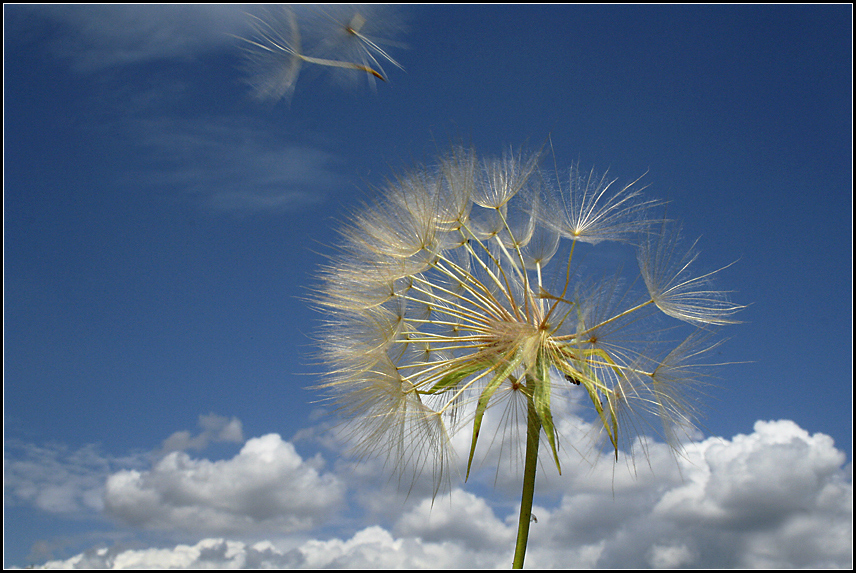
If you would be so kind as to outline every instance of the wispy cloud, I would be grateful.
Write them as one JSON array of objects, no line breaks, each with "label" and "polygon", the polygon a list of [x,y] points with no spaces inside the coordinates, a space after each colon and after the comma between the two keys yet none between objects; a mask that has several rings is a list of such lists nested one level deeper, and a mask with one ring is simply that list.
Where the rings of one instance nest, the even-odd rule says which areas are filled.
[{"label": "wispy cloud", "polygon": [[248,214],[263,212],[279,212],[313,205],[324,200],[327,193],[343,183],[342,178],[336,171],[337,158],[317,148],[290,143],[272,135],[268,130],[238,118],[208,118],[194,119],[163,117],[151,117],[130,122],[127,127],[129,142],[138,148],[145,159],[136,169],[140,180],[193,202],[203,208],[215,211]]},{"label": "wispy cloud", "polygon": [[162,5],[66,5],[36,6],[26,8],[27,21],[18,20],[16,26],[36,27],[40,18],[51,22],[50,35],[42,39],[54,55],[69,61],[73,69],[80,73],[89,73],[108,68],[167,58],[188,59],[235,42],[232,34],[239,34],[247,28],[246,15],[240,6],[222,5]]},{"label": "wispy cloud", "polygon": [[[445,497],[391,495],[379,465],[338,463],[328,469],[319,455],[307,460],[277,434],[248,439],[237,456],[217,462],[175,451],[146,467],[105,472],[111,464],[99,466],[81,483],[78,458],[86,458],[86,449],[71,457],[30,458],[29,476],[42,475],[35,487],[67,485],[77,491],[103,492],[104,513],[133,527],[181,534],[182,543],[144,549],[113,546],[93,549],[47,566],[88,567],[508,567],[516,517],[516,508],[492,501],[492,476],[485,476]],[[751,433],[727,439],[710,437],[688,444],[685,457],[674,459],[666,445],[656,442],[647,444],[651,468],[639,467],[635,477],[622,466],[612,467],[607,453],[593,465],[568,465],[566,475],[549,480],[548,494],[536,502],[528,559],[533,567],[727,567],[850,567],[852,559],[852,474],[843,454],[826,434],[810,434],[789,420],[758,422]],[[17,498],[42,508],[57,507],[21,490],[21,466],[16,460],[6,464],[19,479],[11,484]],[[206,418],[212,431],[228,428],[224,418]],[[68,507],[83,511],[86,501]],[[187,545],[187,535],[201,541]],[[104,479],[103,491],[94,476]],[[47,479],[49,470],[61,477]]]},{"label": "wispy cloud", "polygon": [[[167,197],[177,197],[210,212],[244,215],[287,212],[319,204],[335,188],[345,186],[338,157],[306,141],[312,136],[303,132],[303,142],[282,127],[228,107],[221,113],[202,113],[198,100],[200,92],[192,62],[210,51],[235,52],[235,69],[209,69],[209,91],[221,89],[237,98],[247,95],[227,91],[238,86],[236,35],[243,33],[250,20],[241,6],[155,5],[96,5],[15,7],[13,20],[16,36],[48,44],[51,53],[81,75],[98,73],[97,80],[81,79],[90,99],[79,118],[93,141],[102,142],[123,166],[123,178],[114,184],[142,193],[160,192]],[[180,65],[149,68],[137,77],[133,65],[168,58]]]},{"label": "wispy cloud", "polygon": [[235,417],[230,418],[212,413],[199,416],[199,425],[203,430],[194,436],[190,431],[184,430],[173,433],[163,442],[162,449],[163,453],[167,454],[174,451],[185,451],[189,449],[198,451],[203,450],[212,442],[242,443],[244,439],[241,421]]},{"label": "wispy cloud", "polygon": [[97,513],[103,509],[103,483],[107,476],[120,465],[107,456],[95,445],[88,445],[74,451],[61,444],[51,444],[40,446],[14,441],[5,442],[4,477],[4,498],[6,503],[31,505],[42,511],[57,514],[76,515]]}]

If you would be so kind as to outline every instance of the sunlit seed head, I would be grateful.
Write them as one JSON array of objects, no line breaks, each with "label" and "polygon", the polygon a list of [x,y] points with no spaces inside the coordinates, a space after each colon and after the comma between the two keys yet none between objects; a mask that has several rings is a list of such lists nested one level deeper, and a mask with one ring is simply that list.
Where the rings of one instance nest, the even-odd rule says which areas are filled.
[{"label": "sunlit seed head", "polygon": [[[701,417],[701,407],[700,398],[702,388],[708,385],[703,370],[704,365],[699,360],[718,347],[721,341],[714,341],[709,331],[699,329],[694,331],[664,356],[658,360],[651,361],[645,368],[639,368],[638,372],[644,372],[635,383],[640,399],[636,401],[635,408],[641,412],[631,412],[638,420],[644,419],[648,427],[676,450],[680,450],[680,445],[695,427],[697,419]],[[657,426],[651,425],[654,420],[658,422]]]},{"label": "sunlit seed head", "polygon": [[685,251],[680,250],[680,226],[663,221],[659,232],[648,235],[641,245],[638,255],[640,271],[653,301],[665,314],[686,322],[698,325],[723,325],[738,322],[731,317],[746,306],[733,303],[728,299],[727,292],[716,290],[710,280],[717,271],[695,276],[693,265],[699,255],[695,248],[695,244]]},{"label": "sunlit seed head", "polygon": [[[538,167],[537,156],[505,155],[502,159],[477,157],[474,152],[455,149],[432,166],[420,166],[391,180],[380,190],[377,200],[355,214],[342,232],[340,250],[320,273],[321,285],[315,299],[327,318],[319,344],[329,372],[324,388],[350,422],[360,453],[382,455],[396,471],[427,471],[440,480],[450,468],[450,437],[467,423],[472,425],[469,471],[482,423],[499,404],[503,421],[536,415],[555,465],[563,441],[554,418],[555,405],[572,400],[578,390],[592,403],[594,421],[616,452],[657,420],[671,428],[691,422],[696,412],[688,397],[696,379],[687,365],[699,355],[686,343],[670,349],[662,327],[651,317],[664,314],[686,322],[718,325],[733,308],[698,301],[723,299],[697,287],[708,280],[707,276],[683,278],[689,267],[682,258],[673,266],[671,242],[654,239],[647,210],[654,204],[632,185],[620,187],[601,177],[578,181],[569,194]],[[588,276],[573,262],[576,242],[598,243],[607,240],[641,244],[639,258],[643,281],[623,281],[618,277]],[[493,439],[502,451],[519,451],[519,431],[502,427]]]},{"label": "sunlit seed head", "polygon": [[522,151],[515,155],[510,149],[500,158],[488,158],[482,160],[482,172],[476,182],[473,194],[473,203],[485,208],[496,209],[502,207],[524,187],[531,176],[535,173],[540,157],[537,153],[524,158]]},{"label": "sunlit seed head", "polygon": [[620,186],[615,178],[609,178],[607,174],[599,175],[593,170],[585,174],[575,165],[570,171],[566,184],[559,183],[559,190],[549,216],[544,216],[544,224],[553,228],[564,237],[592,244],[608,241],[632,241],[640,232],[649,229],[651,222],[648,213],[651,207],[658,205],[659,201],[641,198],[642,188],[637,181]]},{"label": "sunlit seed head", "polygon": [[278,5],[265,8],[259,16],[250,15],[253,34],[250,38],[241,38],[241,47],[244,52],[247,81],[253,89],[253,94],[257,99],[275,101],[291,98],[302,65],[301,52],[301,38],[296,16],[287,5]]},{"label": "sunlit seed head", "polygon": [[410,177],[388,184],[386,201],[375,205],[354,217],[352,223],[342,232],[349,237],[352,248],[382,257],[404,260],[413,273],[430,263],[437,248],[438,232],[435,215],[437,207],[435,198],[418,178]]},{"label": "sunlit seed head", "polygon": [[366,78],[373,89],[377,78],[386,81],[387,75],[381,64],[385,62],[401,67],[382,46],[387,43],[372,34],[400,31],[399,21],[391,7],[369,6],[358,9],[347,5],[328,6],[324,9],[306,6],[272,5],[260,8],[258,14],[248,16],[253,30],[249,38],[239,38],[241,48],[244,52],[247,81],[253,88],[253,94],[257,99],[270,101],[291,100],[298,77],[304,69],[323,70],[340,82],[352,85]]},{"label": "sunlit seed head", "polygon": [[532,235],[527,243],[522,250],[522,255],[524,260],[524,264],[533,269],[544,268],[558,251],[560,239],[558,234],[554,229],[548,228],[542,225],[537,225],[533,230]]},{"label": "sunlit seed head", "polygon": [[472,199],[475,183],[475,173],[477,162],[474,151],[457,148],[440,160],[439,169],[442,176],[438,178],[436,190],[438,196],[436,201],[438,208],[435,215],[438,224],[446,231],[458,230],[467,220],[473,204]]},{"label": "sunlit seed head", "polygon": [[470,211],[464,227],[464,233],[467,239],[486,240],[494,239],[505,229],[504,216],[505,206],[498,209],[486,208],[476,204]]},{"label": "sunlit seed head", "polygon": [[395,5],[351,5],[344,4],[307,7],[302,13],[304,33],[308,38],[304,43],[307,55],[322,59],[352,62],[369,69],[377,71],[379,75],[345,73],[346,69],[335,75],[335,80],[344,85],[353,85],[367,80],[373,88],[375,78],[387,79],[389,75],[386,69],[390,64],[401,70],[405,69],[390,53],[405,46],[394,39],[402,35],[406,28],[402,14]]}]

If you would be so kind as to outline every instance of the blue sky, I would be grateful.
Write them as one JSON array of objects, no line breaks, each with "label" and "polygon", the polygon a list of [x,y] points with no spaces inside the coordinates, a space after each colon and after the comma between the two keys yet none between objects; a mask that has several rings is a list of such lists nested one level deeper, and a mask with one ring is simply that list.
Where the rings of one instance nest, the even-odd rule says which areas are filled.
[{"label": "blue sky", "polygon": [[[669,201],[669,216],[681,220],[711,270],[734,262],[716,280],[747,308],[719,351],[719,367],[703,430],[688,447],[694,462],[676,462],[657,448],[635,478],[607,461],[540,484],[528,566],[852,566],[852,10],[850,6],[423,6],[371,11],[367,20],[405,70],[385,65],[388,81],[372,86],[361,72],[305,65],[290,101],[258,102],[244,80],[239,37],[249,34],[249,6],[6,6],[4,12],[4,400],[5,566],[69,563],[199,566],[204,560],[220,564],[415,566],[430,564],[505,566],[512,548],[516,485],[475,479],[432,508],[419,489],[406,498],[389,487],[379,464],[349,462],[308,386],[317,381],[311,340],[321,318],[305,301],[314,274],[342,221],[395,172],[431,160],[460,140],[488,155],[523,146],[535,150],[549,137],[560,168],[576,162],[630,179],[646,173],[649,195]],[[309,41],[326,23],[317,10],[298,9]],[[222,497],[244,500],[224,510]]]}]

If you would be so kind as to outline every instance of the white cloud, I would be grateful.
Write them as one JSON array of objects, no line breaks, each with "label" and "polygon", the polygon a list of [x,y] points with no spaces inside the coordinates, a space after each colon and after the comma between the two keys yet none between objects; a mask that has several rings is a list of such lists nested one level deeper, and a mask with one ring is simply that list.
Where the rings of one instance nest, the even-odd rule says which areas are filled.
[{"label": "white cloud", "polygon": [[69,60],[76,72],[87,73],[110,67],[126,65],[166,58],[191,58],[217,47],[235,43],[232,34],[242,34],[248,27],[247,16],[240,6],[218,5],[59,5],[27,7],[25,14],[30,17],[37,15],[50,19],[54,24],[50,29],[51,36],[47,40],[48,46],[55,55]]},{"label": "white cloud", "polygon": [[244,441],[241,421],[235,417],[229,418],[212,413],[199,416],[199,426],[203,428],[202,432],[194,436],[188,431],[184,430],[173,433],[163,442],[162,449],[163,453],[168,453],[174,451],[182,451],[190,449],[199,451],[204,449],[212,442],[221,442],[240,443]]},{"label": "white cloud", "polygon": [[733,530],[743,530],[778,524],[796,512],[810,509],[817,505],[817,497],[834,476],[844,461],[844,454],[834,448],[831,437],[820,434],[812,436],[791,421],[767,422],[758,421],[755,425],[755,433],[748,435],[736,435],[731,442],[708,439],[700,444],[698,466],[686,468],[694,473],[692,483],[672,490],[662,499],[657,511],[677,521],[685,520],[715,524]]},{"label": "white cloud", "polygon": [[96,445],[90,444],[74,450],[60,444],[51,444],[40,446],[8,440],[5,444],[4,473],[4,496],[7,503],[15,505],[32,505],[45,512],[57,514],[77,515],[98,512],[103,509],[102,494],[104,481],[111,471],[115,471],[119,467],[139,464],[142,460],[132,457],[117,459],[109,457]]},{"label": "white cloud", "polygon": [[139,550],[114,550],[103,548],[79,554],[69,559],[49,561],[41,566],[48,568],[134,568],[142,569],[183,568],[352,568],[484,568],[505,566],[509,560],[493,551],[479,553],[466,550],[452,542],[433,543],[411,538],[397,538],[381,527],[371,526],[357,532],[349,539],[311,540],[289,550],[279,550],[270,542],[247,543],[216,538],[204,539],[194,545],[179,544],[172,548],[151,548]]},{"label": "white cloud", "polygon": [[[678,459],[682,477],[667,470],[664,444],[650,444],[653,473],[640,468],[636,484],[616,479],[614,497],[577,481],[565,493],[558,508],[538,520],[549,525],[533,537],[533,556],[545,566],[559,566],[551,553],[563,547],[604,542],[604,550],[597,560],[597,567],[641,568],[667,566],[723,568],[744,567],[804,567],[849,566],[852,560],[852,479],[842,467],[845,455],[834,447],[830,437],[820,434],[810,435],[791,421],[758,422],[752,434],[735,436],[731,441],[713,437],[687,446],[687,457]],[[595,477],[594,484],[603,483],[603,477]]]},{"label": "white cloud", "polygon": [[104,500],[106,513],[134,527],[216,533],[264,531],[273,532],[290,532],[312,528],[320,523],[342,502],[344,487],[341,481],[330,473],[320,474],[320,459],[304,461],[290,443],[284,441],[275,433],[258,438],[250,439],[233,459],[218,461],[194,459],[182,452],[171,452],[148,471],[127,470],[113,474],[106,482]]},{"label": "white cloud", "polygon": [[[192,73],[174,72],[165,67],[147,68],[146,74],[132,81],[116,67],[166,58],[188,61],[213,48],[240,54],[233,35],[242,35],[250,21],[243,6],[217,5],[53,5],[12,7],[14,36],[22,41],[45,41],[58,57],[69,60],[72,68],[81,72],[103,72],[91,84],[90,101],[79,122],[94,140],[109,141],[117,150],[131,157],[113,185],[121,189],[140,193],[167,192],[210,212],[242,215],[276,213],[318,205],[332,190],[343,187],[344,179],[337,171],[338,158],[312,144],[295,143],[292,129],[285,133],[282,126],[242,117],[240,113],[200,116],[199,91]],[[228,89],[238,83],[237,70],[223,69],[211,81]],[[37,22],[52,22],[39,33]]]},{"label": "white cloud", "polygon": [[[56,560],[45,563],[43,568],[114,568],[118,569],[139,568],[143,569],[152,568],[156,569],[179,568],[203,568],[207,567],[226,568],[254,567],[253,559],[264,555],[269,552],[265,544],[258,544],[258,550],[255,546],[239,542],[208,538],[193,545],[180,544],[170,549],[150,548],[139,550],[120,550],[101,548],[82,553],[66,560]],[[278,558],[282,559],[282,554],[274,553]]]},{"label": "white cloud", "polygon": [[147,190],[154,186],[188,199],[209,211],[242,214],[284,211],[316,204],[324,200],[326,194],[341,185],[343,179],[336,172],[337,159],[333,155],[312,147],[293,144],[282,140],[281,135],[243,119],[207,117],[201,118],[171,117],[151,115],[144,111],[145,118],[126,120],[124,127],[128,144],[137,149],[144,162],[132,170],[125,184],[135,186],[144,180]]},{"label": "white cloud", "polygon": [[[110,475],[105,500],[112,514],[138,526],[204,537],[218,531],[227,537],[148,549],[104,548],[91,550],[50,566],[217,567],[425,567],[509,567],[516,533],[517,509],[512,496],[491,488],[494,474],[433,500],[420,483],[409,497],[383,485],[387,478],[381,464],[338,464],[328,473],[322,473],[320,458],[304,461],[289,444],[274,434],[249,440],[236,457],[216,463],[175,451],[147,471],[125,470]],[[563,475],[544,480],[546,496],[536,497],[526,567],[664,568],[669,567],[739,568],[746,567],[850,567],[852,563],[852,477],[844,456],[824,434],[810,434],[790,421],[757,422],[753,432],[730,439],[707,438],[688,445],[685,457],[675,459],[665,445],[651,441],[648,446],[651,469],[640,463],[635,478],[622,463],[614,467],[607,453],[593,466],[567,463]],[[344,483],[353,489],[348,513],[332,513],[344,497]],[[295,529],[323,526],[322,530]]]},{"label": "white cloud", "polygon": [[844,453],[836,449],[831,438],[822,434],[811,435],[791,421],[756,422],[753,434],[736,436],[730,441],[710,438],[698,444],[696,456],[683,463],[688,481],[668,491],[653,508],[652,515],[658,520],[672,524],[683,531],[683,535],[703,538],[735,553],[732,567],[823,567],[852,562],[852,475],[841,467],[845,460]]},{"label": "white cloud", "polygon": [[110,475],[120,470],[144,469],[154,460],[171,451],[189,449],[202,450],[212,442],[224,442],[239,443],[244,441],[241,421],[235,417],[229,418],[212,413],[199,416],[199,425],[203,430],[195,436],[188,431],[177,431],[165,440],[159,452],[139,452],[123,457],[110,456],[98,444],[87,444],[75,450],[61,444],[54,443],[43,445],[28,444],[15,440],[7,441],[5,445],[4,474],[4,487],[7,503],[32,505],[47,513],[76,515],[100,512],[104,509],[104,485]]},{"label": "white cloud", "polygon": [[454,489],[449,496],[437,500],[424,499],[415,507],[400,517],[395,526],[395,532],[404,537],[419,538],[424,541],[440,543],[454,541],[468,550],[487,551],[497,547],[507,547],[513,545],[516,535],[516,527],[510,527],[495,516],[494,512],[485,500],[465,491]]},{"label": "white cloud", "polygon": [[664,546],[656,545],[652,546],[648,552],[647,559],[651,566],[658,569],[665,568],[673,568],[684,567],[692,564],[695,560],[696,556],[685,544]]}]

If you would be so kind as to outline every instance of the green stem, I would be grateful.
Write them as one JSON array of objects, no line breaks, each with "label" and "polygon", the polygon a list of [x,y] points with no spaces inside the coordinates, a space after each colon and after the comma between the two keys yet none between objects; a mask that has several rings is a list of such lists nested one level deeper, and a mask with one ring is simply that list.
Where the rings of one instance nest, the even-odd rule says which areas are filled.
[{"label": "green stem", "polygon": [[[527,439],[524,468],[523,485],[516,546],[513,563],[513,569],[522,569],[527,545],[532,509],[537,463],[541,424],[533,403],[530,399],[528,410]],[[528,386],[532,386],[532,381],[530,380]]]}]

